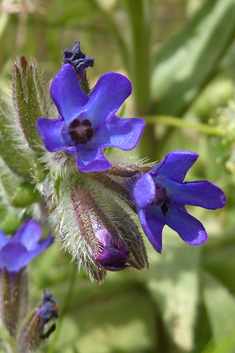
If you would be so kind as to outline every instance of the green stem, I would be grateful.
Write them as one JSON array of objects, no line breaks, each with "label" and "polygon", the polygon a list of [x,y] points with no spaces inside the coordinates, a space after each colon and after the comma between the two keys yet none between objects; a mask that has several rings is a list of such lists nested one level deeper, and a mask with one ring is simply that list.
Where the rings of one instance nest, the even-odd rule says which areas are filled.
[{"label": "green stem", "polygon": [[53,340],[51,344],[48,349],[48,353],[54,353],[56,343],[60,334],[61,329],[62,325],[63,318],[66,312],[72,297],[75,279],[75,277],[77,272],[77,268],[74,264],[73,267],[69,284],[68,290],[64,300],[62,309],[60,315],[59,313],[59,318],[58,323],[54,336]]},{"label": "green stem", "polygon": [[132,32],[131,59],[131,66],[130,75],[133,86],[133,91],[135,102],[136,114],[149,114],[151,102],[150,93],[150,32],[151,20],[150,16],[151,12],[150,0],[126,0],[127,9],[129,17]]},{"label": "green stem", "polygon": [[6,13],[2,12],[0,16],[0,38],[2,37],[6,28],[10,17],[8,13]]},{"label": "green stem", "polygon": [[221,136],[222,137],[227,135],[226,131],[219,130],[219,128],[214,126],[210,126],[205,124],[188,122],[182,119],[176,117],[166,116],[162,116],[154,115],[156,116],[151,115],[153,116],[144,116],[143,118],[146,122],[147,126],[148,125],[160,124],[173,127],[184,128],[186,128],[206,134],[211,135],[217,136]]},{"label": "green stem", "polygon": [[89,2],[101,15],[105,20],[108,25],[113,36],[119,48],[119,50],[121,54],[124,66],[125,66],[129,69],[129,55],[128,51],[127,46],[123,37],[122,36],[120,31],[112,15],[107,11],[95,0],[89,0]]},{"label": "green stem", "polygon": [[[126,4],[132,32],[132,43],[130,48],[131,52],[131,70],[128,71],[133,85],[133,90],[135,109],[135,113],[137,116],[151,114],[150,76],[151,69],[150,66],[150,35],[153,11],[152,10],[153,2],[150,0],[126,0]],[[154,161],[156,157],[156,151],[157,147],[153,129],[152,126],[146,126],[144,132],[138,145],[138,152],[141,157],[149,156],[148,157],[150,161]]]}]

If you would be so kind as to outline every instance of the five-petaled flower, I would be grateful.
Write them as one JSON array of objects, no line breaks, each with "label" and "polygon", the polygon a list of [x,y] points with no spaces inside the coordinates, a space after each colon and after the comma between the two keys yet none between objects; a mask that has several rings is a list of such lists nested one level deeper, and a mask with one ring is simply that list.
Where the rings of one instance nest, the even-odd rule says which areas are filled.
[{"label": "five-petaled flower", "polygon": [[162,232],[164,225],[167,225],[178,233],[185,242],[191,245],[199,245],[205,242],[207,238],[207,234],[202,224],[195,218],[186,212],[185,205],[192,205],[214,210],[223,207],[226,202],[226,198],[222,190],[215,185],[207,181],[183,182],[187,172],[198,158],[198,154],[188,151],[175,151],[170,153],[155,167],[149,172],[143,175],[135,184],[133,188],[133,195],[136,205],[140,221],[144,231],[155,250],[161,253],[162,247]]},{"label": "five-petaled flower", "polygon": [[39,242],[41,235],[41,230],[39,224],[35,221],[31,219],[27,219],[16,232],[13,237],[7,237],[0,229],[0,271],[5,269],[11,273],[17,273],[26,266],[29,261],[30,261],[49,246],[53,242],[54,238],[50,234],[43,242]]},{"label": "five-petaled flower", "polygon": [[137,144],[143,131],[145,124],[143,120],[139,118],[126,119],[116,116],[115,114],[125,100],[130,94],[132,89],[130,81],[124,76],[120,74],[111,72],[102,75],[89,95],[86,95],[80,86],[74,68],[69,64],[64,64],[53,80],[50,91],[52,99],[58,109],[59,115],[59,119],[53,119],[39,118],[37,121],[37,130],[42,141],[45,147],[49,152],[64,151],[68,154],[76,157],[78,170],[85,172],[102,171],[110,169],[111,163],[104,157],[103,148],[115,147],[125,150],[132,150]]}]

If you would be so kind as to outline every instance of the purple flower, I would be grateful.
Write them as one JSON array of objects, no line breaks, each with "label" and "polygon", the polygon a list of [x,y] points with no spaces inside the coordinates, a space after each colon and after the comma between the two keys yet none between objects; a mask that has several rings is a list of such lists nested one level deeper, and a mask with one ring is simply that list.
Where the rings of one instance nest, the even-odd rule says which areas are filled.
[{"label": "purple flower", "polygon": [[96,231],[96,238],[98,242],[98,245],[96,249],[96,253],[93,252],[94,259],[105,269],[111,271],[119,271],[127,268],[132,266],[126,264],[130,257],[129,251],[123,239],[121,238],[116,241],[109,233],[105,228]]},{"label": "purple flower", "polygon": [[21,226],[17,231],[13,237],[7,237],[0,229],[0,271],[4,269],[8,272],[12,272],[17,273],[23,268],[27,265],[27,263],[44,250],[52,243],[54,239],[51,234],[43,241],[39,243],[39,240],[41,236],[41,230],[39,224],[35,221],[31,219],[27,219]]},{"label": "purple flower", "polygon": [[221,189],[215,185],[207,181],[183,182],[187,172],[198,158],[198,154],[188,151],[175,151],[170,153],[154,168],[150,172],[143,175],[135,184],[133,190],[133,195],[137,208],[140,221],[144,231],[155,250],[161,253],[162,247],[162,232],[164,225],[167,225],[178,233],[185,242],[191,245],[199,245],[205,242],[207,238],[207,234],[202,224],[195,218],[186,212],[185,205],[192,205],[214,210],[222,207],[226,204],[226,199],[225,195]]},{"label": "purple flower", "polygon": [[64,151],[68,154],[75,156],[77,161],[77,168],[83,172],[102,171],[111,168],[111,163],[105,158],[102,148],[115,147],[125,150],[132,150],[137,144],[143,131],[145,124],[143,120],[139,118],[126,119],[116,116],[115,113],[130,94],[131,92],[131,82],[124,76],[117,73],[107,73],[101,76],[88,97],[81,88],[74,69],[70,64],[64,64],[55,77],[51,86],[51,97],[57,108],[60,116],[58,120],[54,119],[39,118],[36,125],[40,137],[45,147],[49,152]]}]

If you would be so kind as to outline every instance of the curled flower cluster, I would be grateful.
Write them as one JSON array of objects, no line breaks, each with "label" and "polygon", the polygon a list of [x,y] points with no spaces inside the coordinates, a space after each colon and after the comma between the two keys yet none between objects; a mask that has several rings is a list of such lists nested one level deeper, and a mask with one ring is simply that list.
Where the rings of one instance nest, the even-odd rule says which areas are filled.
[{"label": "curled flower cluster", "polygon": [[223,191],[209,181],[184,182],[185,175],[198,158],[196,153],[189,151],[175,151],[170,153],[157,166],[138,164],[131,164],[121,161],[110,161],[104,153],[103,148],[116,147],[126,151],[132,149],[137,145],[146,123],[140,118],[127,119],[114,115],[131,92],[131,82],[124,76],[113,72],[102,75],[95,86],[89,93],[85,90],[86,68],[93,65],[93,59],[82,53],[80,49],[80,44],[78,41],[72,51],[65,49],[64,64],[52,81],[50,92],[59,114],[58,119],[38,118],[36,126],[39,135],[47,151],[45,159],[49,168],[58,161],[62,171],[76,163],[76,168],[71,169],[69,173],[63,172],[53,173],[54,177],[48,175],[42,186],[43,192],[49,201],[50,221],[60,235],[64,245],[71,252],[74,259],[87,270],[93,280],[103,281],[106,270],[117,271],[132,266],[138,269],[149,267],[144,243],[135,218],[137,213],[144,232],[157,252],[162,252],[162,228],[167,225],[177,232],[184,241],[191,245],[201,245],[207,238],[207,234],[202,224],[187,212],[185,205],[192,205],[214,210],[223,207],[226,201]]}]

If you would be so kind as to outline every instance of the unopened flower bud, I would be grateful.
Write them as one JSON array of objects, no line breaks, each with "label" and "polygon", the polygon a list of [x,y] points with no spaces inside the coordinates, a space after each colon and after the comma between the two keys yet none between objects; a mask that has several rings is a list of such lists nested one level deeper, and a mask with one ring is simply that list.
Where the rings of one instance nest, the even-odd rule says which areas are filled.
[{"label": "unopened flower bud", "polygon": [[94,58],[91,57],[86,54],[82,53],[80,46],[80,42],[76,41],[74,46],[72,50],[66,49],[63,52],[64,56],[63,60],[63,64],[69,63],[73,66],[75,70],[79,80],[81,87],[82,88],[84,92],[88,94],[90,91],[89,85],[88,81],[86,77],[86,69],[89,67],[93,67],[94,65]]},{"label": "unopened flower bud", "polygon": [[105,269],[111,271],[120,271],[131,266],[126,264],[130,257],[130,253],[127,246],[122,238],[117,242],[107,230],[107,229],[103,228],[103,229],[96,232],[95,236],[98,241],[98,245],[96,249],[93,253],[95,260]]},{"label": "unopened flower bud", "polygon": [[22,327],[19,336],[18,341],[19,353],[25,353],[33,351],[37,349],[44,339],[48,337],[53,332],[55,328],[55,324],[52,324],[48,330],[44,333],[44,327],[50,320],[54,318],[58,318],[59,303],[52,298],[50,291],[44,291],[43,299],[39,305],[35,309],[28,318]]},{"label": "unopened flower bud", "polygon": [[[105,274],[105,270],[118,271],[129,267],[126,263],[129,259],[130,256],[129,251],[119,231],[110,218],[108,212],[105,213],[88,189],[81,186],[74,189],[71,194],[71,198],[74,215],[76,222],[76,227],[79,232],[81,237],[81,241],[85,246],[83,252],[86,248],[85,258],[81,254],[77,252],[77,247],[73,249],[86,269],[91,269],[90,274],[93,272],[96,281],[99,282],[103,280]],[[100,275],[99,269],[103,271],[103,276]]]}]

